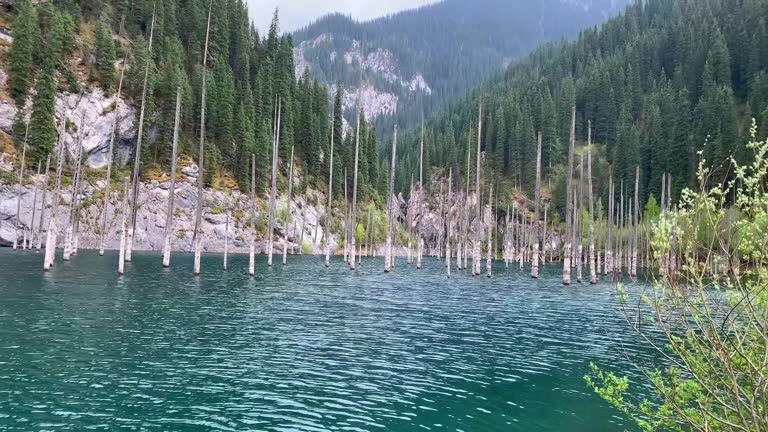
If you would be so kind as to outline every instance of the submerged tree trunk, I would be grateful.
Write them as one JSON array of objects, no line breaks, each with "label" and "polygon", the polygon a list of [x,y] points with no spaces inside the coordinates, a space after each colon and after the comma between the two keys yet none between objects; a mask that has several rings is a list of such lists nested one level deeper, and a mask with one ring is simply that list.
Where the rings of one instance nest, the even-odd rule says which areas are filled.
[{"label": "submerged tree trunk", "polygon": [[639,180],[640,170],[639,166],[636,166],[636,172],[634,202],[635,203],[633,216],[634,220],[633,224],[634,226],[634,245],[632,250],[632,254],[630,270],[630,275],[633,279],[637,277],[637,272],[638,250],[639,245],[638,240],[639,210],[640,207],[639,202]]},{"label": "submerged tree trunk", "polygon": [[55,256],[56,243],[58,232],[57,223],[58,213],[58,209],[60,198],[61,178],[63,167],[64,149],[65,145],[63,139],[66,121],[62,120],[59,132],[59,146],[57,158],[57,164],[56,177],[52,202],[52,207],[51,216],[49,219],[49,225],[47,230],[45,256],[44,257],[44,271],[49,271],[54,262]]},{"label": "submerged tree trunk", "polygon": [[33,249],[35,238],[35,233],[34,229],[36,218],[37,203],[37,199],[39,187],[39,179],[41,172],[41,161],[38,161],[37,174],[35,178],[34,185],[33,199],[32,214],[32,218],[30,224],[30,230],[29,244],[28,246],[30,250]]},{"label": "submerged tree trunk", "polygon": [[41,213],[38,225],[37,232],[36,236],[37,240],[36,248],[38,252],[42,250],[42,240],[44,223],[46,211],[48,184],[49,183],[51,155],[48,153],[45,172],[43,182],[43,190],[41,202]]},{"label": "submerged tree trunk", "polygon": [[76,255],[78,250],[79,236],[79,229],[81,209],[81,201],[80,196],[82,180],[82,138],[81,136],[79,146],[79,155],[77,165],[75,190],[73,198],[75,204],[74,219],[71,223],[73,226],[73,239],[71,249],[72,255]]},{"label": "submerged tree trunk", "polygon": [[407,264],[410,266],[413,262],[413,255],[412,232],[413,213],[414,209],[413,207],[414,199],[414,179],[412,174],[411,179],[409,193],[409,197],[407,205],[406,216],[406,233],[408,238],[407,253]]},{"label": "submerged tree trunk", "polygon": [[285,265],[287,264],[288,243],[288,239],[289,231],[288,229],[291,211],[292,189],[293,178],[294,162],[294,148],[292,145],[291,149],[290,162],[289,174],[288,193],[286,200],[286,211],[284,221],[283,251],[282,264]]},{"label": "submerged tree trunk", "polygon": [[330,235],[332,215],[333,170],[334,144],[334,129],[336,128],[331,127],[331,140],[330,153],[329,176],[326,216],[325,239],[325,266],[330,267]]},{"label": "submerged tree trunk", "polygon": [[451,273],[451,239],[452,231],[451,208],[452,182],[452,167],[449,167],[448,188],[448,200],[447,223],[446,249],[446,263],[447,275],[450,279]]},{"label": "submerged tree trunk", "polygon": [[579,175],[579,186],[577,194],[576,193],[577,200],[575,200],[575,212],[574,216],[576,221],[576,227],[574,241],[577,242],[576,264],[577,272],[577,283],[583,283],[583,215],[584,195],[583,191],[584,169],[584,158],[582,153],[580,158]]},{"label": "submerged tree trunk", "polygon": [[202,247],[202,236],[200,231],[202,220],[202,212],[204,204],[203,188],[204,184],[204,157],[205,135],[206,89],[207,61],[212,8],[213,0],[209,4],[209,8],[202,66],[202,85],[201,90],[202,94],[201,105],[201,122],[199,152],[199,163],[198,190],[196,218],[193,237],[194,253],[194,268],[193,272],[195,276],[199,276],[201,271],[200,266]]},{"label": "submerged tree trunk", "polygon": [[595,241],[594,218],[594,200],[593,193],[592,170],[591,134],[591,120],[588,124],[588,166],[587,170],[588,186],[589,210],[589,255],[590,277],[590,284],[597,284],[597,271],[595,259]]},{"label": "submerged tree trunk", "polygon": [[613,245],[613,231],[614,193],[613,177],[609,176],[609,193],[608,204],[607,227],[607,233],[605,247],[605,258],[604,275],[613,274],[613,253],[612,249]]},{"label": "submerged tree trunk", "polygon": [[230,215],[230,211],[228,208],[226,212],[225,232],[224,247],[223,268],[225,271],[228,270],[228,241],[229,233]]},{"label": "submerged tree trunk", "polygon": [[[78,212],[79,180],[81,167],[82,149],[82,132],[78,133],[77,147],[75,153],[75,171],[73,185],[73,189],[70,205],[70,214],[69,223],[66,230],[63,257],[63,261],[69,261],[72,253],[73,239],[76,216]],[[83,125],[84,113],[80,113],[82,115],[79,127],[79,131],[83,131]]]},{"label": "submerged tree trunk", "polygon": [[[130,219],[126,241],[124,247],[124,259],[129,262],[132,260],[132,253],[135,227],[136,225],[136,216],[140,176],[140,160],[142,144],[148,82],[150,66],[152,55],[152,50],[154,27],[156,17],[157,1],[155,0],[153,7],[153,12],[148,45],[148,54],[144,76],[142,94],[137,140],[132,181],[132,196],[130,202]],[[205,92],[205,71],[203,71],[203,95]],[[202,167],[200,167],[200,174],[202,177]],[[210,26],[210,11],[209,13],[209,28]],[[207,44],[207,35],[206,37],[206,46]]]},{"label": "submerged tree trunk", "polygon": [[394,211],[394,202],[393,202],[396,161],[397,131],[397,124],[394,128],[391,161],[391,166],[389,182],[388,204],[387,217],[387,234],[385,250],[385,260],[384,269],[385,273],[391,272],[393,265],[392,251],[393,233],[392,219]]},{"label": "submerged tree trunk", "polygon": [[488,234],[487,249],[486,270],[486,274],[488,278],[492,277],[493,246],[493,233],[495,226],[495,218],[493,206],[493,183],[491,183],[489,189],[488,213],[487,222],[488,227],[487,228]]},{"label": "submerged tree trunk", "polygon": [[469,239],[468,235],[469,229],[469,203],[470,177],[471,149],[471,138],[472,124],[470,120],[470,127],[468,130],[467,155],[467,161],[465,179],[465,187],[466,189],[464,199],[464,208],[463,247],[463,269],[468,269]]},{"label": "submerged tree trunk", "polygon": [[256,179],[256,159],[255,154],[251,154],[251,181],[250,185],[251,215],[251,222],[250,226],[251,230],[249,253],[249,276],[254,278],[255,272],[255,252],[256,230],[256,187],[255,183]]},{"label": "submerged tree trunk", "polygon": [[269,201],[269,218],[267,236],[267,245],[268,265],[270,268],[273,264],[273,243],[275,206],[277,191],[277,181],[278,155],[280,135],[281,105],[281,101],[279,98],[276,109],[273,139],[272,158],[272,173],[270,194]]},{"label": "submerged tree trunk", "polygon": [[29,129],[29,123],[27,123],[24,141],[22,151],[22,156],[18,179],[17,207],[13,245],[13,250],[17,250],[18,245],[19,229],[21,226],[20,216],[21,204],[22,186],[24,174],[26,157],[26,152]]},{"label": "submerged tree trunk", "polygon": [[541,178],[542,137],[542,133],[539,131],[538,136],[536,172],[536,176],[534,212],[533,229],[534,239],[532,261],[531,272],[531,276],[533,279],[537,279],[539,275],[539,252],[541,241],[539,230],[539,218]]},{"label": "submerged tree trunk", "polygon": [[[111,181],[112,170],[114,150],[114,143],[119,117],[117,111],[117,107],[120,100],[125,71],[125,67],[122,67],[117,93],[114,100],[115,108],[115,119],[113,123],[110,136],[109,153],[107,159],[107,170],[105,188],[104,199],[102,211],[102,224],[100,232],[99,249],[99,255],[103,257],[105,250],[105,242],[107,227],[107,219]],[[177,97],[177,113],[178,111],[178,100],[180,97],[180,88]]]},{"label": "submerged tree trunk", "polygon": [[573,222],[572,219],[572,183],[573,163],[575,143],[575,131],[576,111],[575,104],[572,107],[572,113],[568,157],[568,170],[566,173],[567,183],[566,204],[566,229],[564,250],[563,273],[563,284],[567,286],[571,284],[571,231]]},{"label": "submerged tree trunk", "polygon": [[[426,196],[423,179],[423,164],[424,142],[424,121],[422,117],[420,146],[419,167],[419,188],[420,194],[419,201],[420,213],[424,210],[425,204],[423,201]],[[420,214],[418,227],[417,264],[417,269],[421,270],[423,265],[422,261],[423,259],[423,249],[424,245],[423,234],[423,223],[424,215]]]},{"label": "submerged tree trunk", "polygon": [[476,212],[477,230],[473,245],[473,274],[476,276],[480,275],[481,251],[481,246],[483,226],[482,220],[481,209],[480,171],[480,167],[481,151],[480,147],[481,143],[482,119],[482,104],[479,105],[478,124],[477,156],[476,167],[476,184],[477,206]]},{"label": "submerged tree trunk", "polygon": [[356,140],[355,147],[355,159],[353,179],[353,189],[351,214],[350,235],[350,242],[351,246],[350,251],[351,255],[350,264],[350,269],[355,271],[356,267],[355,259],[356,257],[356,236],[357,214],[357,199],[358,177],[359,144],[360,124],[360,111],[358,107],[357,120]]},{"label": "submerged tree trunk", "polygon": [[[177,95],[175,117],[172,151],[171,164],[171,176],[169,190],[169,197],[166,218],[166,223],[164,235],[163,258],[163,267],[167,269],[170,265],[171,247],[171,235],[173,227],[173,217],[175,196],[176,170],[180,120],[181,98],[181,88],[177,88]],[[104,220],[106,221],[106,215]]]},{"label": "submerged tree trunk", "polygon": [[128,212],[129,182],[129,178],[126,176],[124,183],[124,189],[123,196],[121,232],[118,268],[118,275],[124,275],[125,258],[127,235]]}]

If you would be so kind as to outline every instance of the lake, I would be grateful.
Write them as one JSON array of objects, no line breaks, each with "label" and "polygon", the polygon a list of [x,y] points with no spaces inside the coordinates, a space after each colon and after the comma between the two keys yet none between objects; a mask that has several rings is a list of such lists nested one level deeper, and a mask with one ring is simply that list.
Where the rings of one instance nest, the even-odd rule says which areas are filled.
[{"label": "lake", "polygon": [[137,252],[123,279],[116,275],[117,253],[82,251],[67,264],[59,258],[49,274],[42,273],[43,254],[0,249],[0,431],[64,430],[281,431],[622,431],[631,426],[586,386],[582,378],[592,361],[606,367],[632,369],[624,355],[631,352],[637,361],[652,360],[617,309],[614,284],[561,286],[561,267],[548,265],[537,282],[514,267],[496,263],[494,279],[456,272],[447,280],[442,260],[426,260],[422,272],[409,267],[399,258],[393,274],[383,274],[383,258],[365,258],[356,272],[350,272],[339,257],[326,270],[323,257],[289,257],[289,264],[268,269],[265,256],[257,259],[257,276],[252,280],[247,276],[248,256],[230,256],[230,271],[221,270],[221,255],[203,255],[203,276],[193,278],[191,254],[175,253],[170,271],[161,269],[161,255]]}]

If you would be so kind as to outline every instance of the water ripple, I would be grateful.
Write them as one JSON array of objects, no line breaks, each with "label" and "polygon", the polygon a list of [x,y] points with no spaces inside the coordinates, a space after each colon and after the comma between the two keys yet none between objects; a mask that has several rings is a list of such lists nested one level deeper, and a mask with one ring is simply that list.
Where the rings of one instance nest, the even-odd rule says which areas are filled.
[{"label": "water ripple", "polygon": [[494,279],[474,278],[458,271],[448,280],[441,261],[427,260],[424,271],[408,268],[401,259],[393,274],[382,274],[381,259],[365,259],[357,272],[351,274],[338,260],[327,270],[319,257],[291,257],[289,266],[268,268],[262,256],[257,262],[258,275],[252,280],[246,275],[247,257],[232,257],[228,273],[220,270],[221,257],[206,255],[202,278],[191,278],[192,256],[178,253],[171,270],[161,270],[158,255],[138,253],[122,280],[115,275],[116,255],[83,252],[69,263],[58,262],[50,274],[41,273],[41,254],[0,251],[0,418],[0,431],[57,430],[383,431],[447,430],[454,431],[623,431],[628,425],[587,389],[582,379],[590,361],[617,367],[628,367],[622,355],[630,352],[638,362],[655,360],[630,332],[616,308],[614,290],[611,284],[560,286],[558,267],[545,268],[537,282],[517,270],[498,265]]}]

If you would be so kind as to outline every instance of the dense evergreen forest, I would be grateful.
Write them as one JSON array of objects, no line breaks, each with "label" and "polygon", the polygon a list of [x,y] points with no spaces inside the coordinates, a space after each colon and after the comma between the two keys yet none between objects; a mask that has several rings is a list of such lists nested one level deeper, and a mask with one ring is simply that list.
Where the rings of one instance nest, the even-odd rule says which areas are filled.
[{"label": "dense evergreen forest", "polygon": [[[635,167],[640,165],[642,203],[652,194],[659,198],[663,172],[672,172],[672,191],[675,201],[683,188],[693,183],[699,152],[713,168],[712,180],[728,179],[728,158],[732,155],[745,162],[749,155],[745,148],[752,117],[757,119],[760,137],[768,135],[768,31],[768,0],[646,0],[629,6],[624,13],[597,29],[587,29],[573,42],[550,43],[511,65],[504,74],[466,96],[464,100],[437,114],[426,126],[426,167],[454,167],[453,172],[465,173],[467,142],[476,147],[478,104],[483,104],[482,147],[484,151],[483,175],[488,183],[499,183],[504,191],[516,186],[529,193],[534,186],[537,130],[543,133],[543,164],[555,207],[562,213],[565,201],[565,184],[562,163],[566,157],[572,104],[577,108],[577,140],[587,140],[587,123],[591,120],[598,153],[594,168],[597,192],[606,200],[608,176],[633,186]],[[407,190],[411,174],[418,171],[420,129],[406,133],[397,178],[400,190]]]},{"label": "dense evergreen forest", "polygon": [[[429,115],[501,71],[511,59],[519,58],[545,42],[574,37],[583,29],[603,22],[606,18],[621,11],[630,0],[597,0],[593,1],[565,0],[447,0],[366,22],[359,22],[349,17],[336,14],[324,17],[293,34],[295,43],[315,41],[301,52],[309,64],[311,76],[329,84],[339,82],[348,89],[368,82],[378,90],[398,96],[398,111],[393,115],[383,115],[375,119],[382,136],[391,136],[392,126],[396,123],[402,128],[412,127],[420,122],[422,115]],[[380,49],[392,54],[396,74],[407,81],[420,73],[430,87],[431,93],[415,91],[386,75],[342,60],[343,54],[352,50],[354,41],[361,42],[363,56]],[[331,36],[320,41],[315,40],[322,35]]]},{"label": "dense evergreen forest", "polygon": [[[199,138],[203,51],[209,0],[156,1],[152,0],[70,0],[44,1],[34,6],[30,0],[18,0],[10,10],[14,40],[8,55],[9,91],[19,107],[33,93],[29,133],[30,153],[33,161],[44,160],[54,147],[58,134],[54,116],[54,100],[57,90],[75,93],[99,86],[110,96],[118,91],[121,69],[126,69],[121,95],[136,107],[141,105],[146,63],[150,62],[146,100],[147,112],[141,156],[143,172],[169,169],[177,88],[181,90],[182,100],[180,154],[196,158],[196,142]],[[263,190],[270,175],[269,165],[276,101],[280,100],[281,111],[280,156],[286,167],[291,147],[295,145],[297,158],[309,183],[321,187],[327,183],[331,128],[335,127],[338,189],[344,182],[343,169],[353,164],[354,143],[351,134],[342,140],[341,95],[329,95],[327,86],[305,77],[295,77],[291,35],[280,35],[277,11],[265,38],[252,26],[243,0],[215,0],[212,15],[207,85],[206,124],[206,148],[206,181],[215,186],[233,185],[232,179],[245,191],[250,183],[250,154],[257,156],[256,185]],[[369,185],[378,185],[378,161],[374,129],[363,120],[361,131],[362,158],[371,169],[361,169],[360,180],[364,194],[373,190]],[[25,125],[20,115],[14,126],[18,144],[24,139]]]}]

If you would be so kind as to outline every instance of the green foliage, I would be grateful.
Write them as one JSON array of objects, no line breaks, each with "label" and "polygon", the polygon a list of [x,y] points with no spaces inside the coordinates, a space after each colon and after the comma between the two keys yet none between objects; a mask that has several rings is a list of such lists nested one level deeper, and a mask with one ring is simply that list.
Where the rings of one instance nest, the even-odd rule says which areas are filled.
[{"label": "green foliage", "polygon": [[[478,104],[483,104],[481,147],[484,153],[483,176],[492,182],[504,177],[528,192],[533,186],[536,149],[535,132],[543,132],[543,164],[545,177],[557,178],[558,164],[564,161],[569,137],[572,104],[577,105],[576,138],[579,143],[587,142],[587,121],[593,122],[593,141],[605,150],[605,158],[611,167],[595,178],[595,195],[607,201],[607,177],[611,172],[617,184],[634,185],[636,165],[641,167],[640,200],[645,203],[651,194],[660,199],[662,173],[672,173],[672,197],[678,201],[684,188],[695,185],[696,150],[703,148],[705,157],[713,163],[712,183],[727,181],[734,176],[728,165],[731,155],[745,160],[746,116],[757,113],[759,133],[768,133],[768,88],[768,56],[756,54],[768,50],[766,32],[768,12],[763,0],[749,0],[737,7],[724,0],[693,2],[670,0],[649,0],[630,4],[624,14],[610,20],[601,27],[583,30],[576,41],[551,43],[512,63],[503,75],[471,92],[461,101],[435,115],[425,126],[425,158],[432,167],[454,167],[455,174],[472,179],[474,167],[464,174],[466,163],[465,143],[469,141],[476,152]],[[417,126],[399,136],[397,190],[407,191],[411,174],[418,174],[420,130]],[[555,208],[562,216],[564,188],[553,183]]]},{"label": "green foliage", "polygon": [[[663,339],[654,346],[668,361],[668,366],[638,365],[653,395],[639,396],[641,390],[630,387],[627,377],[620,378],[593,365],[585,381],[600,396],[637,423],[642,431],[755,431],[768,429],[768,412],[765,405],[765,394],[768,342],[764,332],[768,307],[768,239],[765,234],[768,218],[768,195],[765,190],[768,179],[768,141],[756,142],[757,126],[754,122],[751,131],[753,139],[747,147],[755,152],[752,163],[741,165],[733,158],[733,179],[725,184],[707,187],[708,177],[714,172],[702,157],[698,171],[699,190],[683,190],[679,211],[663,213],[653,225],[652,247],[655,259],[664,263],[672,253],[677,256],[678,268],[664,266],[651,294],[640,297],[646,308],[628,304],[627,294],[620,289],[620,298],[635,329],[650,340]],[[654,330],[643,330],[647,325],[648,321]]]},{"label": "green foliage", "polygon": [[37,19],[37,13],[30,0],[19,0],[15,4],[17,14],[14,23],[14,42],[11,46],[9,54],[9,88],[11,96],[16,100],[17,105],[23,105],[34,76],[31,72],[37,48],[37,43],[40,34]]},{"label": "green foliage", "polygon": [[98,73],[98,79],[102,87],[105,91],[109,92],[112,87],[115,77],[115,64],[116,58],[115,49],[112,37],[112,32],[105,20],[100,20],[97,26],[95,47],[96,69]]}]

